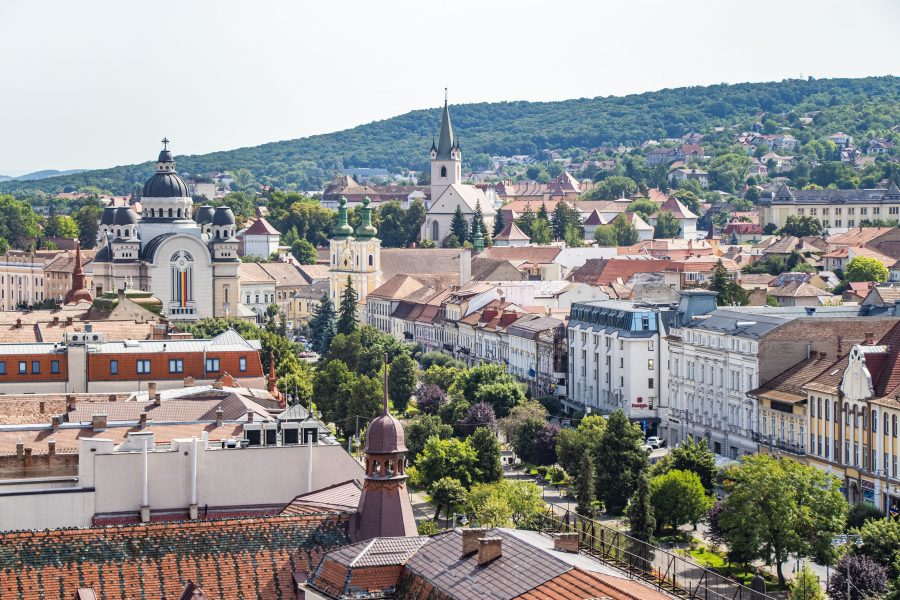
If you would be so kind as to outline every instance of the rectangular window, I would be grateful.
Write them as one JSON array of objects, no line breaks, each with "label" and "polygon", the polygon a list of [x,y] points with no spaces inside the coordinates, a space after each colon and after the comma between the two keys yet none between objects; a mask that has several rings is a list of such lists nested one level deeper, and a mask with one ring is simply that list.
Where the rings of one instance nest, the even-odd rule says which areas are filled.
[{"label": "rectangular window", "polygon": [[624,358],[622,357],[620,357],[619,364],[619,368],[624,368]]},{"label": "rectangular window", "polygon": [[849,219],[848,222],[848,227],[855,227],[855,225],[856,221],[853,219]]},{"label": "rectangular window", "polygon": [[824,447],[825,453],[825,457],[826,459],[830,458],[830,454],[831,442],[830,437],[826,436],[825,439]]},{"label": "rectangular window", "polygon": [[220,358],[206,358],[206,370],[209,372],[219,372],[220,368]]},{"label": "rectangular window", "polygon": [[654,361],[653,359],[649,359],[648,362],[648,370],[654,370]]},{"label": "rectangular window", "polygon": [[654,340],[649,340],[648,343],[648,351],[654,351]]},{"label": "rectangular window", "polygon": [[648,378],[648,388],[652,390],[655,389],[655,379],[653,378]]},{"label": "rectangular window", "polygon": [[619,387],[623,387],[624,385],[624,378],[620,376],[619,379]]},{"label": "rectangular window", "polygon": [[18,364],[18,373],[21,374],[26,374],[27,372],[27,363],[24,361],[20,361]]},{"label": "rectangular window", "polygon": [[51,363],[51,373],[54,374],[58,374],[60,371],[59,361],[57,360],[52,360]]},{"label": "rectangular window", "polygon": [[169,373],[183,373],[183,359],[169,359]]},{"label": "rectangular window", "polygon": [[829,401],[825,401],[825,417],[826,421],[830,421],[830,407],[831,403]]},{"label": "rectangular window", "polygon": [[0,362],[0,375],[6,375],[7,371],[6,370],[6,362]]},{"label": "rectangular window", "polygon": [[110,374],[114,375],[118,374],[118,361],[116,360],[111,360],[110,362],[110,366],[109,370]]},{"label": "rectangular window", "polygon": [[898,437],[898,422],[897,415],[893,415],[892,418],[892,434],[894,438]]},{"label": "rectangular window", "polygon": [[151,371],[151,361],[147,359],[141,359],[136,361],[136,369],[138,374],[149,374]]},{"label": "rectangular window", "polygon": [[33,374],[40,374],[41,371],[40,366],[40,362],[38,361],[32,361],[31,364],[31,370]]}]

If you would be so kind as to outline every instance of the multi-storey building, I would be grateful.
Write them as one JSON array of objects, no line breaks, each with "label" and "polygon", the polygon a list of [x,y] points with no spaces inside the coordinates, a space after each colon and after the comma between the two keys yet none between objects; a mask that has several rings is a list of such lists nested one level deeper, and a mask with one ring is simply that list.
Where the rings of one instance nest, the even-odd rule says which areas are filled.
[{"label": "multi-storey building", "polygon": [[667,416],[668,403],[663,397],[667,387],[667,349],[662,343],[674,314],[675,306],[616,300],[573,304],[568,327],[568,366],[567,405],[586,412],[596,411],[606,413],[622,409],[631,420],[640,422],[649,435],[655,435]]},{"label": "multi-storey building", "polygon": [[46,298],[44,265],[49,261],[53,260],[60,253],[56,251],[43,251],[33,252],[10,250],[0,257],[0,310],[14,310],[23,305],[28,306],[40,303]]},{"label": "multi-storey building", "polygon": [[727,307],[689,318],[680,315],[668,338],[670,362],[669,392],[673,413],[669,420],[669,435],[673,445],[689,436],[706,438],[716,453],[733,458],[757,452],[758,447],[753,435],[759,418],[758,402],[747,394],[809,357],[811,352],[825,352],[830,355],[845,353],[855,341],[862,341],[864,331],[883,332],[897,321],[893,316],[872,316],[860,318],[861,314],[875,314],[868,310],[853,306],[836,307]]},{"label": "multi-storey building", "polygon": [[527,383],[534,397],[549,395],[565,396],[567,361],[566,325],[563,320],[550,317],[528,316],[519,319],[507,328],[509,352],[508,371]]},{"label": "multi-storey building", "polygon": [[839,190],[835,189],[813,190],[790,190],[784,183],[769,195],[760,197],[760,221],[762,225],[773,224],[780,228],[784,225],[789,216],[809,216],[819,220],[825,228],[834,231],[840,231],[860,225],[864,220],[891,220],[900,218],[900,189],[893,181],[886,189],[861,189]]}]

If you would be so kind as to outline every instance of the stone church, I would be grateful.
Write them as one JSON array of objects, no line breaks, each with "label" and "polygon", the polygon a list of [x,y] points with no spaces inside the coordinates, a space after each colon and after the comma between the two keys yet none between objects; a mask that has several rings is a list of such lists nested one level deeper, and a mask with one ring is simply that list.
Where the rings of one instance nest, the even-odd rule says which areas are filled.
[{"label": "stone church", "polygon": [[459,141],[454,135],[447,100],[445,96],[438,144],[433,144],[430,152],[431,166],[431,200],[428,206],[422,230],[422,239],[432,240],[438,245],[450,234],[451,223],[456,210],[459,206],[471,229],[476,206],[480,206],[486,227],[492,232],[496,211],[483,190],[475,186],[462,183],[461,166],[461,151]]},{"label": "stone church", "polygon": [[211,317],[240,316],[239,295],[240,241],[235,238],[236,228],[235,216],[229,207],[202,206],[193,215],[193,204],[188,185],[177,175],[173,155],[165,138],[157,161],[156,173],[144,184],[140,200],[142,209],[140,218],[131,207],[106,207],[102,213],[99,230],[100,248],[94,260],[94,284],[97,295],[122,289],[135,289],[149,292],[161,301],[163,316],[173,320],[193,320]]}]

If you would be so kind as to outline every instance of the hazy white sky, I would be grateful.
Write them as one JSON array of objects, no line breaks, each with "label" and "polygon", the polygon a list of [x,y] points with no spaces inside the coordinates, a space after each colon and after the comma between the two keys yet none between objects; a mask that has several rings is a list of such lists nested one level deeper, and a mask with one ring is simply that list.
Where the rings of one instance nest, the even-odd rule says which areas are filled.
[{"label": "hazy white sky", "polygon": [[900,74],[900,3],[895,0],[696,0],[687,3],[664,0],[443,1],[401,0],[380,1],[222,0],[152,2],[123,0],[0,0],[0,174],[17,174],[44,168],[97,168],[154,159],[162,136],[170,137],[176,154],[202,153],[339,130],[420,108],[438,106],[448,85],[451,103],[510,100],[547,100],[614,95],[695,84],[777,80],[800,75],[822,77]]}]

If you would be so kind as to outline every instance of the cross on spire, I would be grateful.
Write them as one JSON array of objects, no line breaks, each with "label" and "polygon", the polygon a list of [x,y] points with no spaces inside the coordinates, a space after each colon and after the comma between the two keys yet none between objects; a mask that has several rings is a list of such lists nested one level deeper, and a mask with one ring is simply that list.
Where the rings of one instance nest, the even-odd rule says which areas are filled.
[{"label": "cross on spire", "polygon": [[164,145],[164,150],[167,150],[167,146],[170,141],[167,137],[164,137],[161,141]]},{"label": "cross on spire", "polygon": [[448,89],[449,88],[445,87],[445,106],[448,102]]}]

